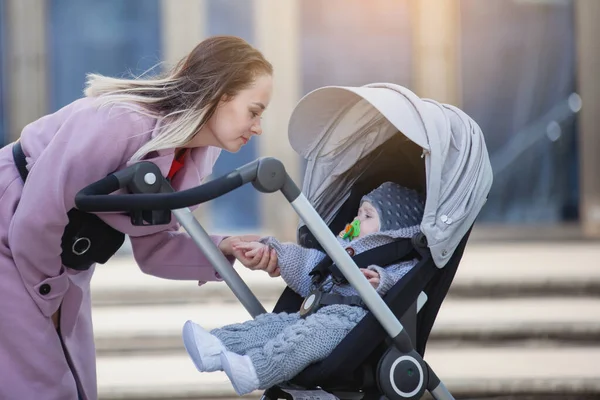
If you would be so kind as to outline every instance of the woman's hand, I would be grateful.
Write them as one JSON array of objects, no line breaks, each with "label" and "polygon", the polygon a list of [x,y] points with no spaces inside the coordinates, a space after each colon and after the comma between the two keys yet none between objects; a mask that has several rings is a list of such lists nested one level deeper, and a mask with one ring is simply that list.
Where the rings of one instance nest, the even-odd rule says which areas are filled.
[{"label": "woman's hand", "polygon": [[270,276],[275,277],[280,276],[280,272],[277,263],[277,257],[276,252],[265,245],[258,242],[261,236],[253,235],[244,235],[242,236],[234,236],[224,239],[219,245],[219,249],[226,255],[234,256],[237,259],[246,267],[253,270],[265,270]]},{"label": "woman's hand", "polygon": [[364,268],[359,269],[367,279],[370,284],[376,289],[377,289],[380,283],[380,277],[378,273],[378,272]]},{"label": "woman's hand", "polygon": [[[266,271],[270,276],[275,277],[280,276],[280,271],[277,265],[277,255],[275,250],[271,249],[266,245],[255,241],[249,242],[240,241],[233,244],[234,253],[239,260],[250,269],[258,269]],[[245,264],[241,259],[252,260],[247,263],[251,265],[254,263],[259,262],[258,266],[254,267]],[[262,267],[265,263],[266,259],[266,267]]]}]

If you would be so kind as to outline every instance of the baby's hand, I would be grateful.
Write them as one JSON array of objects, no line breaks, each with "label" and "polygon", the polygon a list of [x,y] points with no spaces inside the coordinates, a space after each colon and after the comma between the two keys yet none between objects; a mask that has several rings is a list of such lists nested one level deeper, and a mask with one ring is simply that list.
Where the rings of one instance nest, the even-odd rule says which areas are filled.
[{"label": "baby's hand", "polygon": [[232,245],[234,250],[239,250],[243,252],[246,258],[252,258],[260,254],[268,249],[268,246],[259,242],[253,241],[249,242],[238,242]]},{"label": "baby's hand", "polygon": [[364,268],[359,269],[367,279],[370,284],[376,289],[377,289],[380,283],[380,277],[378,273],[378,272]]}]

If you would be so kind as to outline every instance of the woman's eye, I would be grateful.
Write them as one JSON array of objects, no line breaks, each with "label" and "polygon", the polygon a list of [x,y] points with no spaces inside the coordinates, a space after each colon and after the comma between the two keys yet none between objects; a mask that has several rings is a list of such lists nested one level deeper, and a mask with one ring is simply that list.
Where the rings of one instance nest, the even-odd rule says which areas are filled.
[{"label": "woman's eye", "polygon": [[257,112],[251,111],[252,118],[256,118],[259,114]]}]

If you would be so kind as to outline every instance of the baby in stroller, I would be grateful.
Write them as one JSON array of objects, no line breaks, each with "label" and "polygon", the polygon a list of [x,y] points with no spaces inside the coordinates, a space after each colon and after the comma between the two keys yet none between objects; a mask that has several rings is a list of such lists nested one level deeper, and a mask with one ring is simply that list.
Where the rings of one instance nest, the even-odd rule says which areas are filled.
[{"label": "baby in stroller", "polygon": [[[185,347],[197,369],[202,372],[225,371],[238,395],[246,394],[258,389],[265,389],[291,379],[311,364],[325,359],[366,314],[367,310],[361,304],[348,301],[322,306],[312,313],[266,313],[253,320],[208,331],[192,321],[186,321],[183,330],[183,339]],[[391,182],[386,182],[362,198],[357,216],[340,235],[338,240],[351,256],[391,242],[399,238],[410,238],[419,232],[424,208],[424,200],[417,192]],[[290,243],[281,243],[274,238],[268,237],[258,242],[241,244],[249,257],[268,246],[277,252],[281,276],[290,288],[303,297],[307,297],[314,286],[309,272],[327,255],[319,250],[306,248]],[[372,265],[360,270],[382,297],[392,287],[418,262],[415,258],[387,266]],[[330,277],[322,283],[322,290],[349,298],[358,294],[349,284],[341,284]]]}]

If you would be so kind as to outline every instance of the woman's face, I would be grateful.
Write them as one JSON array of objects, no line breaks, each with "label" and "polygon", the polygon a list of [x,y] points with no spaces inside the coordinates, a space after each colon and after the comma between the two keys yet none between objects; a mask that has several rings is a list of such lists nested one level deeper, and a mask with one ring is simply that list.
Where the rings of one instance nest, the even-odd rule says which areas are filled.
[{"label": "woman's face", "polygon": [[232,98],[221,101],[214,114],[196,136],[185,147],[200,147],[208,144],[216,146],[233,153],[239,151],[242,146],[248,143],[251,137],[262,133],[261,116],[269,104],[272,94],[272,77],[268,75],[262,75],[256,79],[250,87],[241,91]]}]

